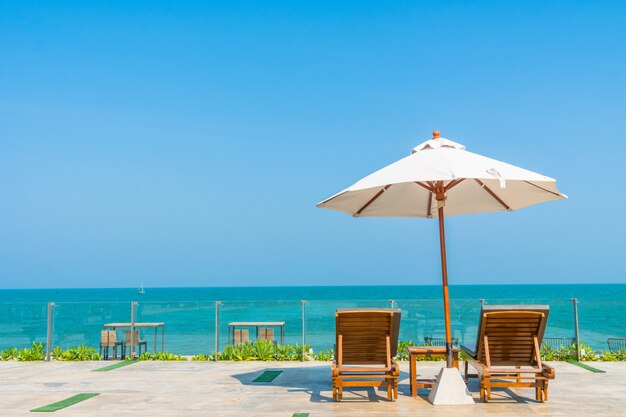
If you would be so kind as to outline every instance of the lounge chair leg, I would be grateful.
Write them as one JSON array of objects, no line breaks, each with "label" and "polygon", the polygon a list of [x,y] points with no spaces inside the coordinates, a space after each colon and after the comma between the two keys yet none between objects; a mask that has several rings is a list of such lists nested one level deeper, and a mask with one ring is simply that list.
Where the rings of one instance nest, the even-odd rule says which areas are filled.
[{"label": "lounge chair leg", "polygon": [[467,385],[469,382],[468,372],[469,368],[469,364],[467,360],[465,360],[464,363],[465,376],[464,381]]}]

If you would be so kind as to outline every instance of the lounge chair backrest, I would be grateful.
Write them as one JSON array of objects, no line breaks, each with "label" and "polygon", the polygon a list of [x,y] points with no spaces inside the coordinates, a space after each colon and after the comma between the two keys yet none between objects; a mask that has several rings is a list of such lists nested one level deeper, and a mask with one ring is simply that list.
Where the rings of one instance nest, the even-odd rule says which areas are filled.
[{"label": "lounge chair backrest", "polygon": [[392,358],[397,355],[398,333],[401,313],[400,309],[338,309],[336,313],[336,346],[340,347],[340,338],[342,348],[340,365],[352,365],[363,364],[388,366],[388,355]]},{"label": "lounge chair backrest", "polygon": [[101,333],[101,346],[115,346],[116,338],[116,331],[114,330],[102,330]]},{"label": "lounge chair backrest", "polygon": [[541,345],[549,311],[549,306],[517,306],[487,306],[483,307],[480,318],[477,344],[476,345],[477,359],[482,362],[489,363],[493,366],[537,366],[537,350]]}]

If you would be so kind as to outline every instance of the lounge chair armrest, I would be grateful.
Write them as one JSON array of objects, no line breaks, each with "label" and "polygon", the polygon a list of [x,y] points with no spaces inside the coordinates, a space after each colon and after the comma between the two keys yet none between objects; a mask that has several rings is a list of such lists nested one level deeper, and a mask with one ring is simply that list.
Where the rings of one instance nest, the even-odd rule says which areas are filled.
[{"label": "lounge chair armrest", "polygon": [[475,345],[461,345],[460,350],[461,352],[466,354],[473,358],[476,358],[477,354]]},{"label": "lounge chair armrest", "polygon": [[542,362],[542,376],[543,376],[549,379],[554,379],[555,377],[555,369],[551,366],[548,364],[544,362]]},{"label": "lounge chair armrest", "polygon": [[489,367],[488,367],[483,363],[468,355],[466,355],[464,359],[468,363],[477,371],[478,375],[486,376],[490,376],[490,372]]}]

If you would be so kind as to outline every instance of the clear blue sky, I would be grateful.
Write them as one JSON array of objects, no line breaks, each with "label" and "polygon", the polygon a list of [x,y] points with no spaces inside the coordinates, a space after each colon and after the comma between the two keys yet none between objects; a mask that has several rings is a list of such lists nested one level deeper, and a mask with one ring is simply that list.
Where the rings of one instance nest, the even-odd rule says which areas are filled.
[{"label": "clear blue sky", "polygon": [[559,187],[571,199],[532,207],[516,212],[450,217],[447,229],[450,280],[452,284],[625,282],[626,225],[623,168],[626,155],[626,6],[619,2],[397,2],[381,1],[241,2],[75,1],[0,1],[0,288],[162,286],[381,284],[436,284],[440,282],[437,222],[424,219],[355,219],[338,212],[316,209],[315,204],[373,171],[404,156],[436,128],[470,150],[557,178]]}]

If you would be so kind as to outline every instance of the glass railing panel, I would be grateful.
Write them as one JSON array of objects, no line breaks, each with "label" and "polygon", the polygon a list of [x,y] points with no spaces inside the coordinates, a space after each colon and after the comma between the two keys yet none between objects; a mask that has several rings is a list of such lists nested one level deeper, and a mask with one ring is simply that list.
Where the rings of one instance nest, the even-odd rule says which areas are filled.
[{"label": "glass railing panel", "polygon": [[[558,346],[561,343],[568,344],[575,336],[573,306],[572,302],[567,299],[543,298],[520,298],[498,299],[491,299],[489,298],[484,300],[486,305],[548,305],[550,309],[546,328],[544,338],[553,339]],[[559,338],[559,343],[556,342]]]},{"label": "glass railing panel", "polygon": [[[265,301],[221,301],[219,323],[220,351],[227,345],[237,344],[247,341],[253,342],[261,338],[271,339],[281,344],[302,345],[302,305],[300,301]],[[257,325],[237,325],[237,323],[260,323]],[[275,323],[275,325],[261,324],[263,323]],[[242,329],[244,332],[235,332]]]},{"label": "glass railing panel", "polygon": [[135,320],[141,341],[145,341],[148,352],[159,352],[163,351],[186,356],[211,354],[215,348],[215,303],[204,301],[173,301],[171,302],[139,302],[136,307],[136,315]]},{"label": "glass railing panel", "polygon": [[[395,305],[402,310],[402,318],[401,322],[399,340],[419,345],[431,344],[436,345],[445,345],[445,325],[443,300],[396,300]],[[473,343],[476,337],[476,331],[480,308],[479,300],[450,300],[450,314],[451,334],[454,344],[458,345],[466,343]]]},{"label": "glass railing panel", "polygon": [[306,336],[305,334],[306,343],[316,352],[334,348],[335,342],[335,313],[338,308],[389,308],[391,305],[390,300],[308,300],[306,305],[305,326]]},{"label": "glass railing panel", "polygon": [[625,324],[626,310],[626,299],[620,298],[614,298],[610,299],[597,299],[579,300],[578,308],[580,340],[587,344],[595,350],[609,350],[607,342],[607,338],[626,338],[626,328]]},{"label": "glass railing panel", "polygon": [[47,327],[47,303],[38,302],[28,303],[18,303],[9,302],[5,303],[0,303],[0,350],[15,348],[19,349],[24,348],[31,347],[33,343],[46,343]]},{"label": "glass railing panel", "polygon": [[[61,302],[54,305],[53,312],[53,329],[52,344],[53,348],[59,346],[64,349],[85,345],[100,350],[101,332],[107,324],[130,322],[131,303],[127,302]],[[123,337],[118,329],[116,339],[121,341]]]}]

